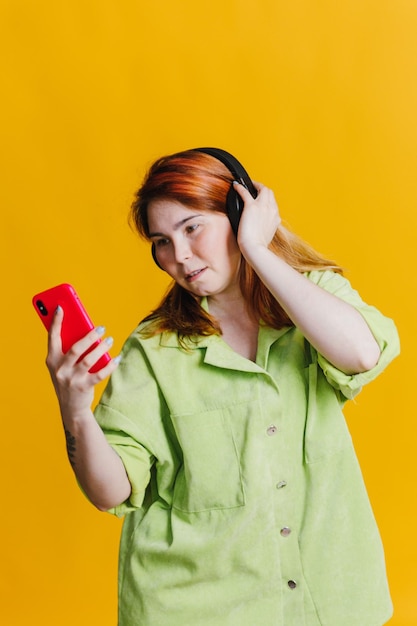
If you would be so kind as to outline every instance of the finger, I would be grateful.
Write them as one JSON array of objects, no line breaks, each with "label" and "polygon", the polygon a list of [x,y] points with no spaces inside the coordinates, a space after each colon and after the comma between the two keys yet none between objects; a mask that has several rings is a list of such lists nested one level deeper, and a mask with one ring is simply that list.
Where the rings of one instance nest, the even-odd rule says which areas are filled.
[{"label": "finger", "polygon": [[250,200],[253,200],[253,197],[246,187],[241,183],[238,181],[233,181],[233,186],[236,191],[245,203],[246,202]]},{"label": "finger", "polygon": [[118,366],[121,360],[121,356],[119,355],[113,359],[105,366],[98,371],[93,373],[89,373],[88,375],[91,381],[94,385],[101,382],[113,373]]},{"label": "finger", "polygon": [[101,342],[101,338],[105,331],[105,328],[102,326],[98,326],[90,331],[82,338],[73,344],[67,353],[66,357],[70,364],[73,365],[79,361],[81,357],[88,352],[92,351],[95,344],[99,344]]},{"label": "finger", "polygon": [[77,364],[85,370],[89,371],[111,347],[113,344],[113,337],[108,337],[102,341],[99,340],[94,343],[90,345],[86,352],[82,353],[78,360],[77,359]]},{"label": "finger", "polygon": [[[250,200],[254,200],[253,196],[245,186],[241,182],[237,181],[233,181],[234,188],[244,201],[245,202]],[[255,188],[259,196],[263,189],[267,188],[261,183],[256,181],[252,181]]]},{"label": "finger", "polygon": [[48,352],[54,351],[56,349],[62,351],[62,347],[61,332],[64,313],[63,309],[59,304],[54,313],[48,335]]}]

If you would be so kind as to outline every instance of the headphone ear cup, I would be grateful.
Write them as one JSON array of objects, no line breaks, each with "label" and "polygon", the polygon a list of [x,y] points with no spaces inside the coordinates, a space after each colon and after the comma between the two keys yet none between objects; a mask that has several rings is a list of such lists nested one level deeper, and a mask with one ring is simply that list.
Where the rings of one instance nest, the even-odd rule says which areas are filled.
[{"label": "headphone ear cup", "polygon": [[156,265],[161,269],[163,269],[159,263],[156,254],[156,248],[154,243],[152,243],[151,249],[152,257]]},{"label": "headphone ear cup", "polygon": [[226,208],[228,217],[232,227],[233,233],[237,236],[239,225],[240,220],[242,213],[243,205],[243,201],[232,185],[227,195],[226,200]]}]

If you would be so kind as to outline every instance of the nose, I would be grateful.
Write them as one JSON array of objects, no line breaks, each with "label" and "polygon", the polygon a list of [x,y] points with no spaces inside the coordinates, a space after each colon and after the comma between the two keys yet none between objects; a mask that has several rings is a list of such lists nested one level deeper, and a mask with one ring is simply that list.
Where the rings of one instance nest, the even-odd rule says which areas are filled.
[{"label": "nose", "polygon": [[174,251],[175,261],[181,264],[191,258],[192,252],[189,243],[184,239],[175,243],[174,244]]}]

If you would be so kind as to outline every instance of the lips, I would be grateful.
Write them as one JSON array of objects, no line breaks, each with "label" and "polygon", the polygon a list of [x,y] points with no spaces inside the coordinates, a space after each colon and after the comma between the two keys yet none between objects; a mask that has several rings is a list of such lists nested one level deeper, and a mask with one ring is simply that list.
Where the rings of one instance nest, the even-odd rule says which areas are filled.
[{"label": "lips", "polygon": [[185,275],[185,278],[187,282],[192,282],[200,277],[202,274],[208,268],[202,268],[189,273]]}]

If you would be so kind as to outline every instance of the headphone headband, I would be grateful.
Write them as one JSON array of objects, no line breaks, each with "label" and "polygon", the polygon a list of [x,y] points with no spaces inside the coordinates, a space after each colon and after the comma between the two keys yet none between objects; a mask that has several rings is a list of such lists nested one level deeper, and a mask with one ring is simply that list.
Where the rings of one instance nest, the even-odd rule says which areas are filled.
[{"label": "headphone headband", "polygon": [[205,153],[221,161],[229,170],[237,181],[243,184],[250,192],[253,197],[257,197],[257,192],[248,173],[240,162],[230,153],[222,149],[210,147],[194,148],[193,151]]}]

